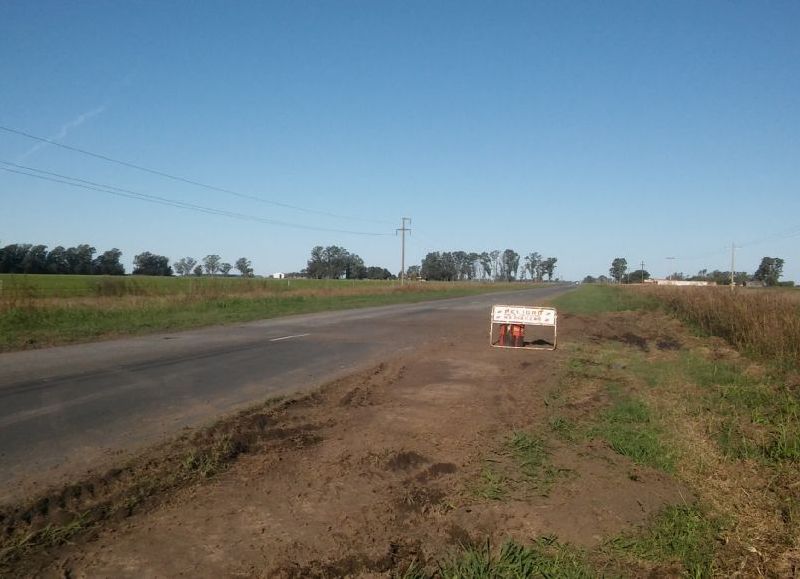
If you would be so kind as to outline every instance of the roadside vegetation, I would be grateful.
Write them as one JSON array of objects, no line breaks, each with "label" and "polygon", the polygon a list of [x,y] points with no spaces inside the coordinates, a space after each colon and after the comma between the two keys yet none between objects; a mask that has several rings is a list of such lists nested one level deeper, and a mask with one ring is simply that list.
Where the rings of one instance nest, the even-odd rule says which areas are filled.
[{"label": "roadside vegetation", "polygon": [[180,277],[63,276],[57,275],[0,275],[0,351],[5,351],[95,340],[110,337],[189,328],[332,310],[415,302],[491,292],[524,289],[518,284],[494,283],[473,283],[465,284],[418,282],[401,285],[396,281],[350,280],[283,280],[224,277]]},{"label": "roadside vegetation", "polygon": [[[738,290],[732,293],[729,288],[638,288],[588,285],[554,300],[561,314],[590,315],[597,321],[598,333],[587,342],[567,345],[572,355],[558,389],[548,396],[551,436],[572,445],[588,438],[602,439],[618,454],[629,457],[635,464],[660,470],[687,485],[683,503],[667,507],[641,529],[605,540],[603,547],[588,554],[596,566],[626,574],[641,574],[655,565],[664,570],[675,564],[685,576],[791,575],[800,511],[795,482],[800,478],[800,402],[797,395],[798,344],[800,339],[800,299],[794,290]],[[569,396],[579,388],[591,388],[605,403],[606,410],[591,418],[575,412]],[[700,335],[687,333],[671,315],[691,325]]]},{"label": "roadside vegetation", "polygon": [[738,289],[732,292],[730,288],[714,287],[693,288],[689,287],[651,287],[639,289],[643,294],[657,300],[678,316],[706,334],[723,338],[738,350],[757,357],[762,360],[785,367],[800,367],[800,291],[792,289]]}]

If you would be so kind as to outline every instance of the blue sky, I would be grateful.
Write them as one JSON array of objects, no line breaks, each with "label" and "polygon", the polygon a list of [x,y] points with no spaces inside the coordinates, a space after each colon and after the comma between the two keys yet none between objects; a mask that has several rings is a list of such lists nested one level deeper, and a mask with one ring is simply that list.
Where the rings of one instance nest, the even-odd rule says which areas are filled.
[{"label": "blue sky", "polygon": [[128,266],[134,254],[147,250],[176,258],[218,253],[227,261],[249,256],[258,274],[302,269],[312,246],[338,244],[362,256],[368,264],[399,270],[400,245],[394,231],[403,215],[413,218],[407,263],[418,263],[427,251],[512,249],[559,257],[557,274],[569,280],[606,273],[613,257],[622,256],[660,276],[670,270],[728,269],[731,242],[737,243],[737,268],[753,272],[764,255],[785,258],[785,279],[800,279],[800,2],[374,2],[0,2],[0,125],[122,160],[263,199],[257,201],[166,179],[0,131],[0,160],[184,202],[306,227],[297,228],[204,214],[105,194],[0,171],[0,243],[25,242],[68,245],[87,242],[100,249],[121,248]]}]

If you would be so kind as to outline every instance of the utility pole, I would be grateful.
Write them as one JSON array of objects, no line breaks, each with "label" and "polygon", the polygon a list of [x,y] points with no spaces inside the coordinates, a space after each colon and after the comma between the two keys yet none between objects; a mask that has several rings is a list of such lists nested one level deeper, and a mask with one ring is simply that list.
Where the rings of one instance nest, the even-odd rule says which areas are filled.
[{"label": "utility pole", "polygon": [[641,263],[641,283],[644,283],[644,277],[645,269],[644,271],[645,266],[645,262],[643,260]]},{"label": "utility pole", "polygon": [[735,265],[735,245],[732,241],[731,246],[731,266],[730,279],[731,291],[734,291],[735,285],[734,279]]},{"label": "utility pole", "polygon": [[401,271],[400,273],[401,285],[403,285],[405,281],[405,236],[406,232],[412,231],[406,227],[406,222],[411,223],[411,219],[406,217],[402,217],[401,228],[396,228],[396,234],[401,231]]}]

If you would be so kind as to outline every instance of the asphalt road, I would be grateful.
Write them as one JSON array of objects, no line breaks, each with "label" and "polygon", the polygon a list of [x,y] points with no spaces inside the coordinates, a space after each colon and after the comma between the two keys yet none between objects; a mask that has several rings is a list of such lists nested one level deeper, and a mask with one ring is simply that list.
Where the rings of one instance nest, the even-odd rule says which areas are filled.
[{"label": "asphalt road", "polygon": [[486,312],[486,324],[475,325],[475,332],[487,332],[490,304],[501,303],[535,304],[570,287],[558,286],[510,293],[490,294],[430,302],[295,316],[205,329],[38,350],[0,354],[0,503],[12,500],[44,486],[55,485],[120,459],[121,455],[180,433],[182,428],[202,425],[221,415],[278,395],[307,390],[371,365],[392,355],[408,352],[430,340],[441,339],[449,321],[460,314]]}]

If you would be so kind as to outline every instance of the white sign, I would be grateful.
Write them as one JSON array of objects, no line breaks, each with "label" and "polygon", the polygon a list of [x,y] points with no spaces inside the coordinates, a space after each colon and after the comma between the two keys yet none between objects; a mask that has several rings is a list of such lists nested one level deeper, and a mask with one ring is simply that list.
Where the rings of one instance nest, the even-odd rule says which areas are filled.
[{"label": "white sign", "polygon": [[553,308],[499,305],[494,305],[492,309],[492,323],[507,324],[514,324],[552,326],[556,326],[556,310]]}]

